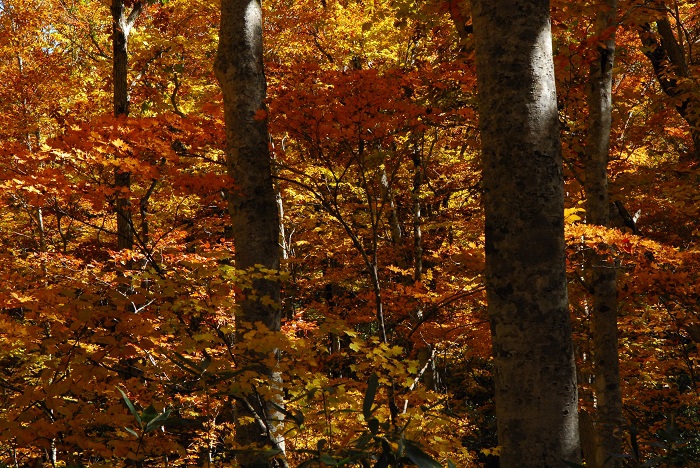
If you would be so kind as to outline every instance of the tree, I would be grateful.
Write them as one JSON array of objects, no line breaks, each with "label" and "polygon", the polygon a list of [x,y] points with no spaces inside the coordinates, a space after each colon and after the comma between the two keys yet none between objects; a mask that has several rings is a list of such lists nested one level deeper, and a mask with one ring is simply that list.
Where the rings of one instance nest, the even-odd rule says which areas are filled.
[{"label": "tree", "polygon": [[[613,456],[622,452],[619,429],[623,422],[619,367],[617,325],[617,276],[616,265],[607,261],[605,257],[592,251],[589,267],[591,273],[589,286],[592,296],[592,311],[594,354],[594,385],[596,400],[594,443],[587,454],[584,440],[584,452],[591,466],[616,466],[620,459]],[[612,84],[615,49],[615,19],[617,8],[617,0],[607,0],[596,15],[595,32],[597,43],[595,58],[591,63],[589,75],[588,104],[589,110],[585,168],[586,218],[588,224],[606,227],[610,224],[610,203],[608,193],[608,167],[612,104]],[[589,421],[588,414],[582,415],[582,423]]]},{"label": "tree", "polygon": [[[112,18],[113,72],[113,102],[114,114],[116,118],[129,115],[129,98],[127,77],[128,71],[128,42],[130,33],[136,21],[144,8],[144,1],[139,0],[134,3],[130,13],[126,14],[124,0],[112,0],[111,9]],[[134,240],[133,223],[128,200],[123,194],[116,197],[117,229],[117,250],[132,249]],[[118,189],[129,191],[131,183],[131,173],[115,168],[115,184]]]},{"label": "tree", "polygon": [[473,7],[483,165],[486,248],[485,278],[491,327],[495,374],[496,413],[502,466],[565,466],[565,461],[575,462],[579,455],[576,377],[569,319],[564,255],[563,182],[550,27],[549,0],[479,0]]},{"label": "tree", "polygon": [[[273,186],[265,105],[266,89],[262,52],[262,13],[260,0],[223,0],[222,4],[220,38],[215,68],[215,73],[224,95],[224,113],[226,129],[226,152],[228,172],[234,183],[228,193],[237,269],[262,274],[252,281],[252,287],[240,304],[240,312],[236,317],[236,343],[243,348],[239,365],[252,367],[261,375],[268,377],[267,385],[280,390],[280,374],[262,362],[266,358],[244,342],[243,334],[260,325],[267,331],[278,332],[281,326],[280,283],[270,276],[280,270],[279,219],[275,190]],[[256,388],[251,388],[236,396],[236,440],[242,447],[255,446],[258,450],[269,444],[283,452],[284,440],[280,431],[283,416],[279,409],[282,403],[280,392],[269,398],[255,398]],[[258,461],[262,456],[259,452],[251,451],[237,457],[241,465]]]},{"label": "tree", "polygon": [[[645,22],[639,30],[639,36],[644,48],[644,53],[652,64],[656,78],[664,93],[674,100],[677,112],[688,124],[694,150],[693,154],[695,159],[700,158],[700,132],[699,128],[700,118],[700,103],[697,96],[697,88],[692,78],[685,51],[675,36],[666,11],[666,6],[662,4],[660,17],[655,21],[656,27],[660,41],[653,32],[650,24]],[[680,22],[678,16],[675,21]]]}]

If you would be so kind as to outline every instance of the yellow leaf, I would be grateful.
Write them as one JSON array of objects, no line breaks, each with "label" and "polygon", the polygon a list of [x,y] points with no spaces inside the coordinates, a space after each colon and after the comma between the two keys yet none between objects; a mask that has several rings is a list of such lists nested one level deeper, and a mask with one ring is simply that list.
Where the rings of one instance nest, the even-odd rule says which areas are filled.
[{"label": "yellow leaf", "polygon": [[129,150],[130,148],[128,144],[122,140],[118,138],[116,139],[111,141],[111,144],[117,148],[123,150]]},{"label": "yellow leaf", "polygon": [[581,208],[566,208],[564,211],[564,218],[565,224],[572,224],[578,221],[580,221],[583,219],[578,215],[585,213],[585,209]]}]

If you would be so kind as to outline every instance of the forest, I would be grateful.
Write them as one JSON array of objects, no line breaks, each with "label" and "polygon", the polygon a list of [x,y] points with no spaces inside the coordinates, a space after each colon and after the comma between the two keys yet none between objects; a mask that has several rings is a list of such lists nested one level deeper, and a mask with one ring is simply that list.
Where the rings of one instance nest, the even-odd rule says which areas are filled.
[{"label": "forest", "polygon": [[0,0],[0,467],[415,467],[700,467],[700,5],[687,0]]}]

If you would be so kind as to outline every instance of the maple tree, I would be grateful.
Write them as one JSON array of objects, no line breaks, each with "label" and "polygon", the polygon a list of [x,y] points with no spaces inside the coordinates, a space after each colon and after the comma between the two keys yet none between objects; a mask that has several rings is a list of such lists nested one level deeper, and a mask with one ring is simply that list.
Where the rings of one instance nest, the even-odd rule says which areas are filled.
[{"label": "maple tree", "polygon": [[[257,195],[229,165],[233,160],[227,139],[226,98],[213,72],[220,40],[221,5],[210,1],[1,0],[0,5],[0,169],[0,462],[9,466],[229,466],[254,460],[291,466],[491,466],[504,444],[497,436],[492,349],[485,285],[484,190],[490,186],[482,167],[475,47],[472,1],[270,0],[262,3],[262,33],[267,99],[255,104],[254,125],[262,126],[270,164],[250,174],[265,178],[270,216],[251,214],[251,241],[269,230],[266,252],[280,259],[259,269],[240,260],[254,249],[241,248],[235,229],[246,227],[230,211],[232,199]],[[594,419],[582,441],[587,464],[690,466],[700,459],[698,406],[699,169],[696,156],[697,6],[694,2],[619,0],[616,10],[594,0],[576,3],[551,1],[551,37],[563,163],[567,286],[578,378],[579,407]],[[618,345],[604,338],[608,351],[618,351],[620,405],[606,421],[602,383],[615,368],[600,364],[601,343],[596,341],[596,264],[615,272],[617,316],[606,316],[617,329]],[[596,138],[608,154],[592,173],[591,73],[614,44],[615,60],[610,67],[610,135]],[[114,5],[134,13],[125,57],[128,115],[115,111]],[[246,399],[259,412],[273,411],[278,437],[244,437],[241,427],[251,421],[239,412]],[[272,311],[273,326],[245,329],[245,305]],[[606,182],[609,201],[594,209],[591,182]],[[119,220],[128,216],[134,242],[120,246]],[[587,441],[610,442],[596,459],[586,447]],[[275,290],[268,299],[251,293],[263,283]],[[501,201],[508,212],[522,192]],[[503,130],[496,138],[509,145],[512,130]],[[263,359],[259,366],[242,364],[250,356]],[[508,173],[526,166],[519,159]],[[129,173],[128,185],[114,178]]]}]

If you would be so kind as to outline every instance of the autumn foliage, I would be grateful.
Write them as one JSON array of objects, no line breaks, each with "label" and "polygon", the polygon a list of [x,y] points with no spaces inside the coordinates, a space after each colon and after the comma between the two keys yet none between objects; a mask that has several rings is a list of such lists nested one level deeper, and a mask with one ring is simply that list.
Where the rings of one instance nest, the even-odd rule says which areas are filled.
[{"label": "autumn foliage", "polygon": [[[276,367],[284,376],[287,458],[291,466],[359,466],[392,453],[393,462],[426,466],[482,466],[496,453],[489,327],[483,290],[483,222],[474,58],[468,1],[269,0],[264,2],[268,110],[257,117],[267,119],[282,217],[283,270],[236,270],[225,194],[237,188],[225,171],[222,97],[212,73],[218,30],[218,3],[206,0],[166,0],[147,4],[129,40],[130,117],[112,117],[111,17],[107,3],[90,0],[2,0],[0,8],[0,466],[232,466],[238,446],[233,442],[234,401],[241,391],[269,393],[267,381],[236,359],[247,349],[281,351]],[[700,461],[699,369],[700,317],[700,168],[687,121],[676,111],[680,97],[664,94],[638,35],[666,10],[690,66],[683,93],[697,99],[697,6],[694,2],[625,2],[620,4],[609,178],[616,214],[612,229],[585,224],[583,180],[587,72],[597,38],[590,35],[596,2],[552,2],[553,34],[567,194],[567,265],[582,407],[593,407],[586,256],[601,255],[619,272],[619,324],[626,460],[632,465],[687,466]],[[250,328],[242,342],[234,342],[235,300],[256,295],[251,282],[261,276],[282,284],[283,334]],[[117,251],[115,205],[118,197],[127,198],[135,234],[134,249]],[[115,169],[131,173],[131,188],[114,184]]]}]

